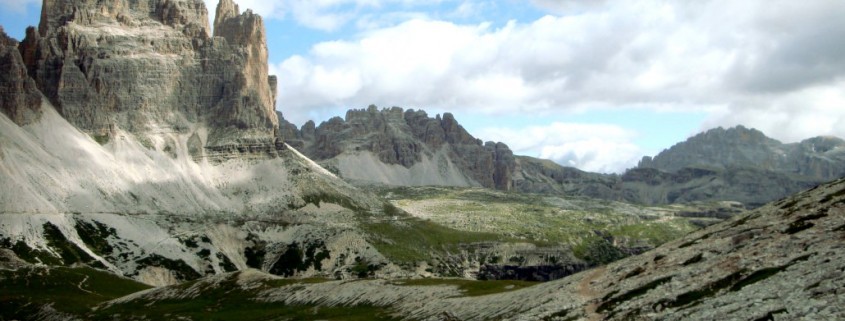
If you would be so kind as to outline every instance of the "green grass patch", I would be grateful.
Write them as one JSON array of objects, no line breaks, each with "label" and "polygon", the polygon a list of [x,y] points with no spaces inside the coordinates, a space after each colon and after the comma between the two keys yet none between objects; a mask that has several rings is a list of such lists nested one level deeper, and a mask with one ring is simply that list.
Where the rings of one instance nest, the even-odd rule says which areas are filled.
[{"label": "green grass patch", "polygon": [[94,134],[96,135],[92,135],[92,137],[98,144],[103,145],[107,144],[110,140],[110,135],[108,134]]},{"label": "green grass patch", "polygon": [[433,254],[444,254],[448,252],[456,252],[461,244],[469,244],[481,242],[502,241],[504,237],[490,233],[480,233],[455,230],[429,221],[404,216],[402,220],[374,222],[362,222],[361,227],[369,234],[370,242],[376,247],[378,251],[387,257],[393,262],[400,263],[414,263],[431,259]]},{"label": "green grass patch", "polygon": [[395,282],[392,284],[403,286],[455,286],[461,291],[464,296],[480,296],[508,292],[526,288],[539,284],[539,282],[535,282],[512,280],[499,280],[481,281],[457,279],[415,279],[411,280],[404,280]]},{"label": "green grass patch", "polygon": [[35,267],[19,269],[15,271],[0,270],[0,304],[0,319],[13,319],[27,320],[33,318],[32,309],[48,304],[52,304],[53,308],[61,312],[77,315],[82,315],[90,312],[93,307],[103,302],[149,288],[149,286],[102,271],[86,267],[80,268],[52,268]]},{"label": "green grass patch", "polygon": [[685,219],[676,219],[669,222],[655,223],[657,222],[642,222],[633,224],[625,225],[610,229],[610,234],[617,238],[621,238],[625,237],[631,239],[645,241],[651,246],[656,247],[665,243],[682,237],[698,229]]},{"label": "green grass patch", "polygon": [[597,237],[590,237],[577,244],[573,249],[573,253],[576,257],[584,260],[593,265],[603,265],[623,258],[627,256],[626,254],[603,238]]}]

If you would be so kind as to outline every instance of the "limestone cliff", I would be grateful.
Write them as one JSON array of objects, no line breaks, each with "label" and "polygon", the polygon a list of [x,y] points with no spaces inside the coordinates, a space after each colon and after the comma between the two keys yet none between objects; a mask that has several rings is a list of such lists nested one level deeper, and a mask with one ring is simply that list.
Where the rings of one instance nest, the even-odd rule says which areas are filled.
[{"label": "limestone cliff", "polygon": [[379,110],[375,105],[365,109],[348,111],[345,118],[335,117],[317,126],[311,121],[298,130],[290,123],[281,119],[280,134],[293,146],[300,146],[306,155],[337,169],[342,176],[353,179],[397,185],[477,185],[509,191],[513,187],[512,174],[516,163],[512,151],[503,143],[483,142],[469,134],[450,113],[431,118],[422,110],[404,110],[398,107]]},{"label": "limestone cliff", "polygon": [[1,26],[0,28],[0,110],[5,114],[14,122],[19,125],[24,125],[36,120],[40,117],[41,111],[41,95],[38,91],[33,80],[28,77],[27,70],[22,58],[17,49],[18,43],[13,39],[7,36]]},{"label": "limestone cliff", "polygon": [[[31,28],[19,48],[29,73],[39,88],[67,120],[80,129],[94,136],[109,137],[118,129],[125,130],[144,140],[156,142],[161,133],[197,134],[200,145],[211,149],[211,154],[222,149],[230,150],[239,145],[261,145],[273,149],[278,123],[274,110],[275,88],[268,73],[265,29],[261,18],[249,11],[240,14],[232,1],[221,1],[218,11],[225,12],[216,19],[215,37],[210,37],[207,8],[201,0],[102,1],[86,0],[64,1],[44,0],[38,32]],[[201,148],[193,148],[200,153],[194,157],[208,157]]]}]

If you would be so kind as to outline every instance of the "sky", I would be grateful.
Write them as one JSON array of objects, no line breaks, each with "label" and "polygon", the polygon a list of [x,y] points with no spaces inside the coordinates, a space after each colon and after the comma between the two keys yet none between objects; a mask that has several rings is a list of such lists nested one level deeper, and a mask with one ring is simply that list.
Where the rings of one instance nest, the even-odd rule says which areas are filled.
[{"label": "sky", "polygon": [[[708,0],[686,1],[627,0],[281,0],[236,0],[242,10],[249,8],[265,17],[270,55],[270,71],[279,77],[278,108],[290,122],[300,125],[310,119],[318,123],[352,108],[365,108],[370,104],[427,110],[429,116],[450,111],[471,134],[485,141],[503,141],[517,154],[551,159],[561,164],[599,172],[621,172],[635,165],[643,155],[651,156],[699,132],[716,127],[730,127],[741,124],[788,143],[820,135],[845,136],[845,18],[845,0]],[[12,37],[21,38],[26,25],[37,25],[41,0],[0,0],[0,23]],[[213,14],[217,0],[204,0]]]}]

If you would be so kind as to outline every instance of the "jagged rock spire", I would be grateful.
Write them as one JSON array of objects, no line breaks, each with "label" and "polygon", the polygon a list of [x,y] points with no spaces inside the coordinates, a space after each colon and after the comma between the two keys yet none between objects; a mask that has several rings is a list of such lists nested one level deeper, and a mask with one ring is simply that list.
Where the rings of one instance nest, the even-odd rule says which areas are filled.
[{"label": "jagged rock spire", "polygon": [[0,25],[0,112],[4,113],[13,121],[19,125],[25,125],[37,119],[41,113],[41,95],[38,91],[35,83],[32,79],[28,77],[27,69],[17,48],[18,42],[7,35]]},{"label": "jagged rock spire", "polygon": [[239,6],[231,0],[221,0],[217,5],[215,18],[214,25],[214,36],[218,36],[218,27],[228,19],[236,17],[240,14]]}]

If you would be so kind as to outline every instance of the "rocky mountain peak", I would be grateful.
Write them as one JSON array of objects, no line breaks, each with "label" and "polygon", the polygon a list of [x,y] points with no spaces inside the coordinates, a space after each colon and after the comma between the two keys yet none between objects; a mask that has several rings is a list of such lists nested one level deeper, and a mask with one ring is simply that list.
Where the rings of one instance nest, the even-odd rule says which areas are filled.
[{"label": "rocky mountain peak", "polygon": [[721,169],[729,167],[754,167],[759,166],[769,170],[778,167],[784,152],[782,143],[766,136],[758,130],[747,128],[743,126],[738,126],[727,129],[721,127],[712,129],[694,136],[665,150],[653,158],[646,157],[640,162],[639,167],[646,168],[654,168],[670,172],[674,172],[686,167],[703,167]]},{"label": "rocky mountain peak", "polygon": [[41,21],[39,25],[40,36],[45,36],[56,31],[70,21],[83,25],[93,25],[117,21],[126,25],[131,25],[145,18],[152,18],[166,25],[179,29],[189,26],[196,26],[204,30],[207,36],[209,30],[208,11],[203,0],[162,0],[142,1],[120,0],[113,1],[81,0],[44,0],[42,6]]},{"label": "rocky mountain peak", "polygon": [[24,125],[38,119],[41,113],[41,95],[38,91],[34,81],[28,77],[27,69],[18,49],[18,42],[6,34],[2,27],[0,27],[0,110],[18,125]]},{"label": "rocky mountain peak", "polygon": [[[278,136],[278,121],[275,111],[275,92],[277,80],[268,74],[266,34],[261,17],[249,11],[239,15],[238,6],[230,0],[222,0],[219,5],[214,38],[209,38],[208,10],[202,0],[99,1],[91,0],[44,0],[38,34],[31,29],[19,48],[28,73],[39,89],[68,121],[83,131],[98,137],[110,137],[117,129],[136,134],[142,141],[161,142],[160,133],[178,133],[198,137],[190,142],[217,150],[238,150],[231,147],[241,144],[275,146],[274,138]],[[203,150],[193,145],[192,150]]]},{"label": "rocky mountain peak", "polygon": [[[730,129],[716,128],[694,136],[662,152],[653,158],[645,157],[639,164],[638,169],[653,169],[676,174],[691,168],[702,168],[717,172],[728,172],[740,170],[752,170],[761,173],[768,173],[768,177],[792,177],[798,181],[822,182],[842,177],[845,173],[845,140],[833,137],[817,137],[808,139],[798,143],[786,144],[768,137],[759,130],[738,126]],[[739,181],[745,178],[732,175],[732,180]],[[752,179],[759,181],[761,177]]]},{"label": "rocky mountain peak", "polygon": [[[342,176],[391,184],[477,185],[505,190],[513,188],[512,174],[515,167],[515,160],[512,152],[505,144],[490,142],[485,144],[468,133],[450,113],[429,117],[425,111],[395,107],[380,109],[373,104],[364,109],[348,110],[344,118],[335,117],[316,126],[311,122],[307,123],[299,130],[281,117],[279,131],[290,145],[300,148],[306,155],[331,167],[337,167]],[[407,169],[402,174],[394,173],[396,177],[382,173],[366,173],[365,169],[351,167],[354,162],[357,167],[399,165]],[[427,179],[416,178],[416,171],[427,173]],[[380,164],[369,164],[371,154]],[[355,162],[363,162],[366,157],[367,166]],[[402,182],[393,181],[397,177],[401,177]],[[394,170],[388,167],[386,173]]]},{"label": "rocky mountain peak", "polygon": [[217,4],[215,19],[214,24],[215,32],[215,36],[218,36],[217,30],[218,26],[222,24],[229,19],[234,18],[241,14],[238,5],[231,0],[222,0]]},{"label": "rocky mountain peak", "polygon": [[1,25],[0,28],[0,46],[17,46],[18,42],[18,41],[13,38],[12,38],[6,34],[4,29]]},{"label": "rocky mountain peak", "polygon": [[808,150],[818,153],[841,152],[845,152],[845,140],[837,137],[829,136],[819,136],[817,137],[811,138],[801,141],[799,145]]}]

